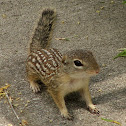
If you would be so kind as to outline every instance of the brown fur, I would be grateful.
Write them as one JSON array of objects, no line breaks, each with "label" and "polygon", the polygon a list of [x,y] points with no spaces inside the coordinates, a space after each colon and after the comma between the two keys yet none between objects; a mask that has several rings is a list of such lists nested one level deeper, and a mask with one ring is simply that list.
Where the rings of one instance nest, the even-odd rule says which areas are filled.
[{"label": "brown fur", "polygon": [[33,35],[31,39],[30,48],[29,46],[30,52],[38,50],[43,48],[47,48],[49,45],[50,39],[51,41],[51,36],[54,25],[54,23],[56,19],[56,13],[54,9],[44,9],[35,29],[33,33]]},{"label": "brown fur", "polygon": [[[92,102],[90,93],[89,89],[89,85],[90,77],[98,73],[99,71],[99,67],[93,55],[90,51],[85,50],[81,50],[79,49],[68,52],[62,56],[57,52],[59,51],[52,49],[54,50],[56,54],[53,60],[52,65],[50,61],[50,70],[46,71],[47,70],[43,71],[41,67],[47,67],[46,65],[52,54],[49,50],[45,49],[42,51],[37,51],[35,50],[45,48],[49,45],[50,33],[52,29],[50,29],[50,23],[52,27],[54,22],[55,16],[56,16],[54,11],[49,9],[47,9],[43,11],[42,16],[39,21],[38,25],[35,31],[34,35],[30,44],[30,50],[31,54],[28,58],[27,63],[27,67],[28,79],[30,83],[30,87],[32,88],[34,92],[36,92],[40,91],[39,85],[37,84],[37,80],[41,80],[47,87],[49,92],[60,111],[62,116],[66,118],[71,119],[71,118],[70,114],[69,114],[65,104],[64,97],[68,94],[72,92],[79,91],[82,97],[85,101],[87,105],[87,106],[91,112],[98,114],[99,112],[95,107]],[[49,71],[50,71],[53,65],[54,69],[54,73],[52,77],[48,78],[45,77],[47,76]],[[45,55],[44,59],[46,58],[47,62],[42,62],[41,58],[42,53],[46,53],[49,55]],[[54,62],[59,64],[60,65],[54,67]],[[46,72],[43,75],[42,72]],[[59,61],[54,61],[57,59]],[[54,57],[54,52],[53,55]]]}]

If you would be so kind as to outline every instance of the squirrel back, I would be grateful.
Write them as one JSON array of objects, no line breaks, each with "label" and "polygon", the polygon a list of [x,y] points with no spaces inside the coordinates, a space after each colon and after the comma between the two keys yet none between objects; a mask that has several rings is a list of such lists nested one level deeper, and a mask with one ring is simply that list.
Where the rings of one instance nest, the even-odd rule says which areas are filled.
[{"label": "squirrel back", "polygon": [[33,35],[31,39],[29,50],[30,53],[34,51],[39,50],[43,48],[47,48],[49,45],[51,38],[51,36],[53,28],[54,23],[56,18],[56,14],[54,9],[51,9],[47,8],[49,9],[44,9],[40,18],[39,19],[37,26],[34,31]]}]

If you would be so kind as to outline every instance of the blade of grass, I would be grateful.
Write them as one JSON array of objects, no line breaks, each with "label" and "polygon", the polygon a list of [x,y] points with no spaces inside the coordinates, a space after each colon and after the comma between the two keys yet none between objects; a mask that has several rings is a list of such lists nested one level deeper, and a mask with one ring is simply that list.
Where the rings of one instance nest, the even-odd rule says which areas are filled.
[{"label": "blade of grass", "polygon": [[113,58],[115,59],[119,57],[125,57],[126,55],[126,49],[121,52],[116,56]]},{"label": "blade of grass", "polygon": [[117,124],[121,126],[121,123],[118,122],[113,120],[102,118],[101,119],[105,121],[110,122]]}]

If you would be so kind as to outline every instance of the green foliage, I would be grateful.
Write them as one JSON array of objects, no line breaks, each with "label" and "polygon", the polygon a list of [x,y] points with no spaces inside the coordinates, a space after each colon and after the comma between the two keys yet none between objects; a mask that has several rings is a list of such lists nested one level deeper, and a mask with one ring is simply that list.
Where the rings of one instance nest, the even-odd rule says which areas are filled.
[{"label": "green foliage", "polygon": [[126,4],[126,0],[123,0],[123,4]]},{"label": "green foliage", "polygon": [[126,55],[126,49],[125,49],[116,56],[113,58],[115,59],[119,57],[125,57]]}]

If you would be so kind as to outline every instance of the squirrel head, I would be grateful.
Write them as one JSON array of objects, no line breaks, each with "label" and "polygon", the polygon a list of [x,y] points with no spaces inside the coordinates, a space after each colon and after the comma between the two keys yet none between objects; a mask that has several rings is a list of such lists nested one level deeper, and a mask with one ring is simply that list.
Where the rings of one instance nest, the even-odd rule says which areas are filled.
[{"label": "squirrel head", "polygon": [[81,50],[74,50],[67,53],[67,55],[64,55],[62,61],[64,65],[64,72],[66,72],[70,74],[82,76],[92,76],[98,74],[100,70],[99,66],[91,51],[84,50],[80,49]]}]

